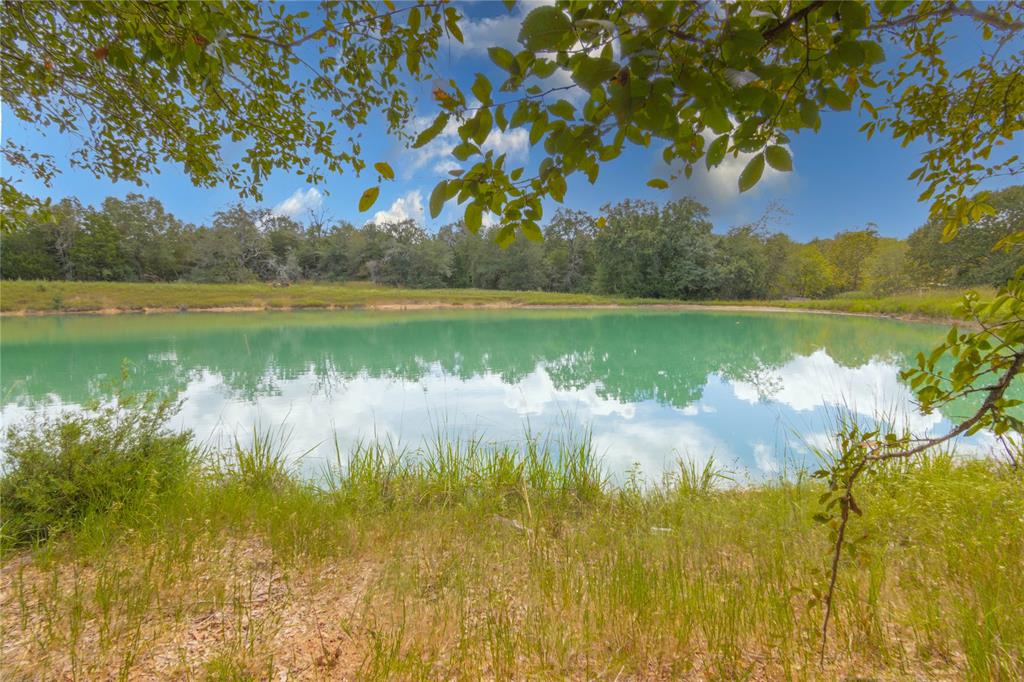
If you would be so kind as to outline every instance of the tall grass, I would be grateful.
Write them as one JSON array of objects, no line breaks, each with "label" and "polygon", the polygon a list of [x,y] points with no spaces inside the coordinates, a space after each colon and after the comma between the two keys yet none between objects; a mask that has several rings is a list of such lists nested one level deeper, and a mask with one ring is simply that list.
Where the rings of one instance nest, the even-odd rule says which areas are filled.
[{"label": "tall grass", "polygon": [[295,458],[290,458],[287,450],[291,432],[282,427],[276,430],[272,428],[262,429],[254,424],[249,442],[243,443],[236,435],[230,448],[223,452],[213,450],[211,459],[215,462],[214,473],[243,487],[258,490],[279,490],[293,483],[293,464],[309,453],[303,453]]},{"label": "tall grass", "polygon": [[[836,603],[838,615],[823,669],[816,660],[821,613],[811,597],[824,586],[828,562],[828,530],[813,522],[821,487],[801,475],[739,486],[715,463],[682,462],[661,481],[611,485],[587,434],[525,438],[521,448],[442,436],[412,448],[385,440],[368,441],[336,457],[317,481],[299,479],[284,431],[256,432],[251,445],[238,442],[219,453],[204,452],[171,434],[153,432],[142,451],[127,437],[114,451],[133,454],[148,475],[121,478],[146,504],[120,504],[122,487],[96,488],[82,511],[6,546],[0,582],[3,674],[18,679],[140,677],[216,679],[491,679],[835,679],[844,678],[1012,680],[1024,675],[1024,517],[1024,480],[1020,471],[988,461],[963,461],[944,453],[882,468],[864,483],[854,532],[867,535],[864,552],[842,565]],[[62,481],[68,459],[60,422],[7,445],[12,464],[3,473],[6,492],[35,480]],[[39,508],[12,505],[1,499],[4,521],[31,528],[41,509],[57,512],[70,498],[41,496]],[[187,468],[160,454],[172,443],[192,449]],[[174,486],[148,486],[165,466],[182,476]],[[75,461],[100,441],[70,439]]]},{"label": "tall grass", "polygon": [[608,478],[602,468],[589,433],[561,435],[557,440],[526,434],[521,448],[499,444],[486,444],[479,438],[451,439],[439,431],[419,448],[407,448],[390,439],[357,443],[346,459],[336,447],[335,461],[324,468],[322,485],[342,502],[360,507],[404,505],[445,509],[457,505],[499,510],[520,505],[528,505],[531,498],[537,503],[580,504],[597,500],[607,492]]}]

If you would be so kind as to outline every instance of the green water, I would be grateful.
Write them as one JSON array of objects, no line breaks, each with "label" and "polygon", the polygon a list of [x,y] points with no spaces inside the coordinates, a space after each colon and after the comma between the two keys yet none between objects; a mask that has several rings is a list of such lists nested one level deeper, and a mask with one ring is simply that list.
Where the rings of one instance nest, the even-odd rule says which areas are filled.
[{"label": "green water", "polygon": [[[709,457],[754,474],[773,474],[823,444],[840,411],[870,417],[883,413],[921,433],[939,431],[971,405],[956,405],[952,414],[920,415],[897,371],[942,337],[945,327],[841,316],[706,312],[553,310],[549,311],[318,312],[26,318],[4,319],[0,344],[1,417],[7,426],[35,413],[74,408],[94,399],[108,400],[123,363],[129,367],[128,389],[158,391],[183,402],[172,426],[193,429],[200,438],[214,443],[286,422],[294,452],[312,449],[312,461],[362,438],[386,437],[414,446],[437,432],[503,442],[521,438],[526,428],[536,433],[589,429],[610,468],[619,472],[634,464],[652,475],[681,455],[700,461]],[[970,445],[983,448],[990,440],[983,434]]]}]

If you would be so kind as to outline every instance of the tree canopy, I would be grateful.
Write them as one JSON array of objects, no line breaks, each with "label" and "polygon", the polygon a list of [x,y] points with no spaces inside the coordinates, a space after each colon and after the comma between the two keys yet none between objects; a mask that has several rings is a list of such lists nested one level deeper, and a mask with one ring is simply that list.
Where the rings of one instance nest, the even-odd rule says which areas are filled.
[{"label": "tree canopy", "polygon": [[846,293],[889,294],[949,284],[957,286],[1000,286],[1022,263],[1020,255],[992,250],[1015,227],[1024,209],[1024,187],[1016,186],[991,194],[997,213],[967,225],[954,243],[939,243],[940,226],[930,220],[905,240],[879,236],[874,229],[847,230],[802,244],[773,229],[783,217],[771,211],[752,224],[714,231],[706,207],[691,199],[658,203],[632,200],[605,205],[597,215],[574,209],[558,209],[544,227],[544,241],[517,240],[503,249],[494,241],[497,225],[472,232],[459,220],[431,233],[414,220],[370,222],[361,227],[317,213],[301,221],[237,204],[219,212],[207,223],[192,226],[178,219],[156,199],[130,193],[125,199],[109,197],[94,207],[67,198],[52,207],[52,220],[32,218],[19,231],[4,235],[0,258],[0,277],[5,279],[233,282],[258,281],[286,283],[298,280],[333,281],[363,280],[409,287],[463,287],[605,293],[630,296],[700,299],[812,298]]},{"label": "tree canopy", "polygon": [[[562,1],[533,9],[522,19],[518,52],[494,45],[489,56],[508,76],[496,85],[479,73],[471,84],[443,81],[433,91],[436,118],[412,143],[422,146],[455,120],[461,141],[452,154],[474,165],[435,187],[429,205],[434,216],[449,199],[465,204],[465,225],[478,230],[487,211],[499,216],[498,240],[508,244],[518,233],[539,240],[544,199],[564,200],[567,176],[580,172],[592,181],[628,144],[661,148],[663,159],[687,175],[698,162],[714,168],[730,154],[754,153],[738,181],[742,191],[755,185],[767,166],[786,172],[794,165],[787,144],[793,131],[820,128],[820,111],[862,108],[870,117],[863,129],[868,136],[886,131],[905,144],[922,141],[928,146],[913,174],[947,235],[993,209],[976,187],[986,177],[1024,171],[1024,161],[1002,148],[1024,125],[1024,83],[1020,51],[998,49],[1024,28],[1022,3],[805,1],[718,4],[712,3]],[[6,67],[2,97],[17,118],[72,134],[77,140],[70,162],[99,176],[139,181],[162,161],[175,162],[198,185],[226,184],[255,198],[272,168],[291,169],[316,184],[328,172],[373,168],[380,182],[394,177],[388,164],[363,158],[357,132],[372,114],[382,114],[390,131],[401,138],[412,117],[409,82],[434,77],[433,60],[443,39],[462,41],[460,10],[442,1],[318,3],[314,12],[296,6],[255,3],[29,2],[4,2],[0,48]],[[531,144],[545,151],[535,165],[511,167],[506,156],[479,148],[493,128],[527,128]],[[974,62],[953,70],[944,53],[955,19],[971,24],[991,46]],[[51,182],[56,172],[53,160],[9,142],[4,148],[5,161]],[[2,185],[5,225],[14,226],[38,202],[18,190],[12,177]],[[381,190],[375,184],[365,191],[360,209],[370,208]],[[570,88],[585,94],[579,106],[559,96]],[[245,150],[235,161],[224,150],[228,140]],[[668,186],[665,178],[651,178],[653,187]],[[564,73],[570,85],[552,85]]]},{"label": "tree canopy", "polygon": [[[2,99],[15,117],[40,127],[57,129],[74,140],[68,162],[99,177],[140,183],[164,162],[174,162],[197,186],[229,185],[245,197],[259,198],[263,184],[272,169],[287,169],[315,184],[344,169],[360,172],[371,162],[364,159],[357,132],[373,115],[384,119],[389,133],[402,137],[415,104],[408,93],[409,82],[431,77],[431,64],[443,34],[460,37],[458,11],[442,2],[425,2],[399,8],[367,1],[319,3],[314,17],[298,6],[264,4],[256,2],[23,2],[3,2],[0,50],[4,63]],[[8,141],[2,151],[7,165],[20,167],[49,183],[56,175],[54,160]],[[2,183],[5,225],[14,226],[39,202],[19,191],[9,176]],[[390,167],[379,161],[373,170],[382,178],[394,177]]]}]

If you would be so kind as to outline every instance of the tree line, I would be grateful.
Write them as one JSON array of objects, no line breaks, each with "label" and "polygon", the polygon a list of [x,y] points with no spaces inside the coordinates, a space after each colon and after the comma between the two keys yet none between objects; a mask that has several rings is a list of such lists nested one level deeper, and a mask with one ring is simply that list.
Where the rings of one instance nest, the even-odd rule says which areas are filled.
[{"label": "tree line", "polygon": [[542,241],[518,240],[504,248],[494,239],[498,226],[470,232],[462,222],[445,225],[434,235],[416,221],[370,222],[361,227],[313,214],[304,222],[238,204],[215,214],[209,225],[189,225],[168,212],[157,199],[131,194],[123,199],[109,197],[97,209],[68,198],[55,205],[51,220],[30,221],[24,229],[0,237],[0,278],[11,279],[114,281],[272,282],[361,280],[417,288],[468,287],[495,289],[594,292],[632,296],[695,299],[719,298],[740,299],[831,296],[851,291],[880,296],[918,287],[1002,285],[1021,264],[1019,254],[992,251],[994,244],[1024,224],[1024,187],[1010,187],[989,196],[996,212],[971,223],[954,243],[942,243],[942,224],[931,220],[903,240],[880,236],[874,227],[837,232],[833,237],[802,243],[767,228],[768,219],[715,234],[707,208],[689,197],[660,205],[649,201],[629,200],[604,206],[600,218],[579,210],[560,208],[544,228]]}]

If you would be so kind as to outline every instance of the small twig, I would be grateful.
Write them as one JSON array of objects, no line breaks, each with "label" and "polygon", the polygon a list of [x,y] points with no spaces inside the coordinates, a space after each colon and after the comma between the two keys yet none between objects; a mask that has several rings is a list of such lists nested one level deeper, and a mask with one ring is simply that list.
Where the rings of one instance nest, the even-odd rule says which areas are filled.
[{"label": "small twig", "polygon": [[856,479],[864,469],[870,460],[865,457],[851,475],[846,486],[846,491],[840,500],[841,518],[832,558],[830,582],[826,597],[825,604],[826,609],[822,625],[822,639],[819,663],[823,666],[827,643],[828,627],[832,611],[834,593],[838,574],[838,568],[851,506],[854,504],[852,494],[853,485]]},{"label": "small twig", "polygon": [[840,499],[840,521],[832,555],[830,583],[825,600],[825,613],[822,625],[822,639],[819,662],[823,666],[827,643],[828,626],[833,608],[833,602],[840,560],[851,508],[856,510],[852,492],[854,484],[870,463],[912,457],[944,443],[968,431],[982,419],[986,413],[996,409],[995,403],[1002,398],[1012,381],[1024,368],[1024,349],[1012,356],[1014,360],[996,383],[990,389],[989,393],[983,403],[973,415],[942,436],[921,440],[913,447],[888,451],[885,444],[861,443],[854,447],[868,447],[868,451],[853,470],[845,482],[845,491]]}]

